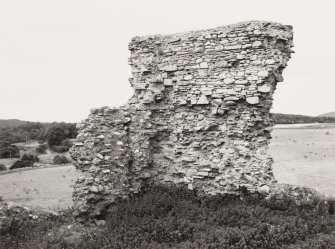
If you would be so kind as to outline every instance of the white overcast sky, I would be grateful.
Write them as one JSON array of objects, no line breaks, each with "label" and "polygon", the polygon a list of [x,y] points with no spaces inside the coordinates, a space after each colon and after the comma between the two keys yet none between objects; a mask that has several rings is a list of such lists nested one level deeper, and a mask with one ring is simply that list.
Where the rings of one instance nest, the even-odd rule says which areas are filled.
[{"label": "white overcast sky", "polygon": [[14,118],[33,121],[59,121],[76,122],[85,119],[91,108],[103,106],[118,106],[124,104],[133,93],[128,81],[130,70],[127,61],[129,54],[127,47],[130,37],[153,34],[167,34],[222,26],[242,21],[257,20],[267,20],[293,25],[295,34],[294,41],[296,51],[284,72],[284,82],[279,83],[275,94],[273,112],[314,115],[335,110],[334,62],[335,58],[335,0],[307,0],[194,0],[117,0],[0,0],[0,119]]}]

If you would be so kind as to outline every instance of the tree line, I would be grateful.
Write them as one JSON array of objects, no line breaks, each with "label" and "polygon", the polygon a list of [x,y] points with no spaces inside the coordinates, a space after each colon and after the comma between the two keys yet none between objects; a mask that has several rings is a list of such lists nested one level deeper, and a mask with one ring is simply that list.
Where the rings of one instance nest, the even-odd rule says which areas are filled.
[{"label": "tree line", "polygon": [[19,150],[15,143],[25,142],[33,140],[37,140],[42,144],[47,144],[50,149],[56,152],[67,152],[72,145],[71,139],[75,138],[77,134],[76,124],[72,123],[63,123],[65,122],[57,123],[58,122],[50,123],[28,122],[25,124],[13,127],[8,126],[0,128],[0,158],[6,158],[19,157]]},{"label": "tree line", "polygon": [[272,118],[275,124],[300,124],[307,123],[333,123],[335,122],[335,118],[333,117],[317,117],[302,115],[287,114],[277,113],[273,113],[272,116]]}]

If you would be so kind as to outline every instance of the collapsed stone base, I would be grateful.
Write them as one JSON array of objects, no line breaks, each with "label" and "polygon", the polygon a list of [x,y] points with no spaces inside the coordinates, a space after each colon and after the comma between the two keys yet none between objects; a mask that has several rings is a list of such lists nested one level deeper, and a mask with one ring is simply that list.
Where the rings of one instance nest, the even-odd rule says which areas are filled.
[{"label": "collapsed stone base", "polygon": [[271,170],[272,159],[267,153],[268,144],[273,123],[270,114],[273,93],[278,82],[283,80],[281,74],[290,57],[292,44],[292,27],[275,23],[263,22],[249,22],[214,29],[164,36],[135,37],[130,44],[131,56],[129,60],[133,75],[130,81],[136,93],[125,106],[118,108],[105,107],[93,110],[87,119],[78,125],[79,134],[70,152],[81,174],[75,185],[74,199],[76,207],[76,215],[83,217],[103,217],[107,208],[117,200],[130,197],[148,186],[155,184],[176,184],[208,194],[231,193],[237,194],[243,189],[251,192],[267,190],[275,181]]}]

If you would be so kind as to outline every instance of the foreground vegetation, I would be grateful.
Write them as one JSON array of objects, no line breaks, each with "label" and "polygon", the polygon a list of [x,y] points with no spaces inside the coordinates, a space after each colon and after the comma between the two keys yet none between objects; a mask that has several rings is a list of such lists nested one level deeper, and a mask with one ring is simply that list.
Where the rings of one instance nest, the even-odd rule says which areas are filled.
[{"label": "foreground vegetation", "polygon": [[83,230],[80,236],[74,226],[69,226],[72,222],[70,213],[55,217],[53,216],[42,219],[14,220],[9,226],[0,229],[0,248],[78,248],[82,249],[107,248],[185,248],[222,248],[243,249],[256,248],[260,249],[291,248],[335,248],[335,220],[333,216],[333,206],[326,205],[323,201],[316,199],[308,203],[298,205],[290,198],[286,198],[265,200],[259,196],[245,196],[241,198],[228,195],[212,197],[197,197],[194,192],[177,188],[169,188],[158,187],[130,200],[122,202],[114,206],[107,218],[105,227],[97,229]]}]

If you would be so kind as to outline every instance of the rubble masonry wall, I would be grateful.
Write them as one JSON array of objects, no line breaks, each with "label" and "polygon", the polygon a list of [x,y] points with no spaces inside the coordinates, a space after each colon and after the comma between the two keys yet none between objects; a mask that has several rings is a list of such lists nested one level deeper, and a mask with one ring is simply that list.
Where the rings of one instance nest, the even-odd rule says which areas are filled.
[{"label": "rubble masonry wall", "polygon": [[290,57],[293,37],[292,27],[276,23],[252,21],[213,29],[164,36],[160,35],[133,38],[129,45],[131,53],[129,61],[132,71],[131,85],[135,92],[127,104],[118,108],[105,107],[91,110],[89,117],[78,125],[79,134],[70,152],[80,173],[75,185],[74,196],[76,215],[83,217],[102,217],[109,206],[117,200],[130,197],[146,187],[157,183],[183,185],[190,189],[196,189],[205,194],[238,193],[243,189],[253,192],[266,189],[275,181],[271,168],[272,158],[266,153],[273,124],[270,113],[272,98],[277,83],[283,80],[281,73],[286,66]]}]

